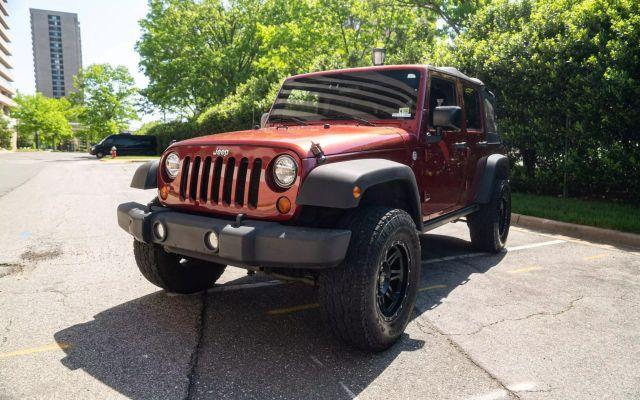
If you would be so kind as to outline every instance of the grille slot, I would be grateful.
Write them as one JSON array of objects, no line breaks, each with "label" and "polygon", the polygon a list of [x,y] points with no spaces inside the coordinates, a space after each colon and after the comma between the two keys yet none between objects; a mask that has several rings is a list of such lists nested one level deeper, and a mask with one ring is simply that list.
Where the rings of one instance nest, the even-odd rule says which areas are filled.
[{"label": "grille slot", "polygon": [[207,202],[208,198],[207,199],[208,195],[209,179],[212,160],[211,157],[206,157],[203,166],[201,182],[200,193],[200,198],[202,202]]},{"label": "grille slot", "polygon": [[260,184],[260,180],[262,169],[262,159],[255,159],[252,166],[249,185],[248,206],[255,208],[257,207],[258,195]]},{"label": "grille slot", "polygon": [[238,172],[236,180],[236,184],[235,197],[234,199],[236,204],[243,206],[244,204],[244,198],[246,182],[247,172],[249,163],[247,158],[242,158],[239,165]]},{"label": "grille slot", "polygon": [[199,156],[196,156],[194,160],[193,165],[191,169],[190,177],[189,198],[193,201],[195,201],[197,193],[197,187],[200,167],[201,159]]},{"label": "grille slot", "polygon": [[223,188],[222,201],[227,205],[231,205],[231,199],[233,179],[235,166],[235,158],[231,157],[227,160],[224,177]]},{"label": "grille slot", "polygon": [[214,165],[213,177],[211,195],[212,201],[217,204],[219,200],[220,186],[221,179],[222,163],[222,158],[218,157],[215,162]]},{"label": "grille slot", "polygon": [[185,157],[182,167],[180,185],[180,196],[183,200],[187,198],[186,189],[187,189],[188,177],[190,162],[190,157]]}]

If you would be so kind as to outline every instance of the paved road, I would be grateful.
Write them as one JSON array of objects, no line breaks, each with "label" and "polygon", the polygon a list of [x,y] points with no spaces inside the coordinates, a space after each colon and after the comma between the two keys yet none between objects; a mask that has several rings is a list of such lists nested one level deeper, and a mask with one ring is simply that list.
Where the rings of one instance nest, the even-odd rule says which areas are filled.
[{"label": "paved road", "polygon": [[[315,289],[301,284],[281,284],[261,275],[249,277],[240,269],[228,268],[217,286],[204,295],[172,296],[145,282],[134,264],[130,237],[116,227],[115,208],[121,201],[148,201],[154,193],[129,189],[128,184],[136,164],[101,163],[82,155],[62,154],[0,154],[1,185],[10,189],[0,199],[0,349],[0,399],[49,398],[121,398],[144,399],[265,398],[508,399],[640,399],[640,254],[609,247],[513,229],[508,252],[497,255],[474,254],[464,224],[450,224],[423,237],[423,275],[416,313],[401,341],[386,353],[372,355],[355,352],[331,338],[319,319]],[[3,179],[24,168],[32,168],[24,177],[9,184]]]}]

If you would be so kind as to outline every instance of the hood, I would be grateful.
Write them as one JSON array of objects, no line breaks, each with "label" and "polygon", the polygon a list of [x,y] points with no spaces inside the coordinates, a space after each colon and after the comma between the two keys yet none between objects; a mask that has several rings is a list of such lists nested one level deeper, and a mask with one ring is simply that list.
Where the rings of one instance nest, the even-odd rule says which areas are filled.
[{"label": "hood", "polygon": [[409,140],[409,134],[401,128],[382,126],[337,125],[331,124],[327,129],[321,125],[274,127],[217,134],[189,139],[175,144],[174,146],[199,146],[214,145],[218,146],[229,145],[252,146],[287,148],[297,153],[300,158],[314,157],[310,150],[312,142],[319,143],[327,156],[336,154],[400,148]]}]

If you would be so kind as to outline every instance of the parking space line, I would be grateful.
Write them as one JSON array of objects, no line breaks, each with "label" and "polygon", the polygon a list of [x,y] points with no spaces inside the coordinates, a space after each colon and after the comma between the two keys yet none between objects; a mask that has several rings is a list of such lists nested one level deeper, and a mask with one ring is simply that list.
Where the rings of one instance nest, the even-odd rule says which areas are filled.
[{"label": "parking space line", "polygon": [[558,244],[566,243],[566,241],[564,240],[554,240],[550,241],[544,242],[530,244],[526,245],[511,247],[507,248],[507,252],[519,251],[522,250],[541,247]]},{"label": "parking space line", "polygon": [[496,390],[482,395],[476,396],[471,397],[470,400],[495,400],[502,399],[507,397],[507,391],[505,390]]},{"label": "parking space line", "polygon": [[592,256],[584,257],[584,260],[592,260],[604,258],[608,256],[610,254],[606,253],[600,253],[602,254],[597,254]]},{"label": "parking space line", "polygon": [[420,292],[425,291],[437,289],[447,288],[449,286],[442,284],[437,284],[439,285],[435,285],[424,287],[419,289]]},{"label": "parking space line", "polygon": [[357,399],[357,395],[350,390],[343,382],[339,381],[339,384],[351,399]]},{"label": "parking space line", "polygon": [[[490,256],[491,253],[483,253],[470,253],[458,255],[448,256],[439,258],[429,259],[422,262],[423,265],[430,264],[447,261],[477,257],[482,256]],[[507,253],[540,247],[564,243],[567,241],[563,240],[553,240],[551,241],[542,242],[519,246],[512,247],[508,247],[506,250]]]},{"label": "parking space line", "polygon": [[515,274],[529,272],[534,271],[541,270],[544,268],[536,266],[530,266],[532,267],[527,267],[513,270],[507,271],[506,272],[511,274]]},{"label": "parking space line", "polygon": [[67,343],[63,342],[57,342],[51,344],[37,347],[22,349],[10,352],[0,353],[0,359],[9,358],[18,356],[44,352],[57,350],[64,349],[71,347],[71,345]]},{"label": "parking space line", "polygon": [[310,309],[319,308],[319,304],[317,303],[312,303],[310,304],[305,304],[286,308],[274,309],[267,311],[268,316],[269,315],[280,315],[294,313],[300,311],[308,310]]}]

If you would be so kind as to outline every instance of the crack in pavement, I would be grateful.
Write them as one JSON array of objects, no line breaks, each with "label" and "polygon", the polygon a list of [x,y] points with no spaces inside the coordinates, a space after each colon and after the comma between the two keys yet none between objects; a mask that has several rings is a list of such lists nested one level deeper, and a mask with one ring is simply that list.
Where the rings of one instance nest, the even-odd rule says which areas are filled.
[{"label": "crack in pavement", "polygon": [[575,303],[585,298],[585,296],[581,296],[572,300],[571,300],[567,307],[559,311],[555,312],[540,312],[529,314],[523,317],[510,319],[508,318],[501,319],[485,325],[480,326],[479,328],[471,332],[465,333],[458,333],[444,332],[445,335],[456,336],[468,336],[477,334],[486,328],[492,326],[497,325],[504,322],[511,322],[520,321],[539,316],[557,316],[565,313],[573,309],[575,305]]},{"label": "crack in pavement", "polygon": [[439,334],[444,337],[448,344],[476,367],[483,372],[495,383],[508,394],[508,396],[514,399],[519,400],[520,398],[516,392],[508,388],[506,384],[501,381],[498,377],[491,373],[488,369],[483,366],[470,355],[456,342],[447,334],[442,331],[434,324],[430,322],[427,318],[422,316],[428,311],[428,309],[424,309],[416,304],[415,308],[419,310],[420,314],[414,319],[419,329],[424,333],[434,335],[423,330],[424,326],[418,321],[421,319],[432,328],[434,332]]},{"label": "crack in pavement", "polygon": [[187,376],[187,388],[184,400],[188,400],[192,398],[195,388],[195,378],[199,355],[201,348],[203,339],[205,318],[206,318],[207,302],[207,290],[203,290],[201,298],[201,306],[198,318],[196,322],[196,342],[190,357]]}]

